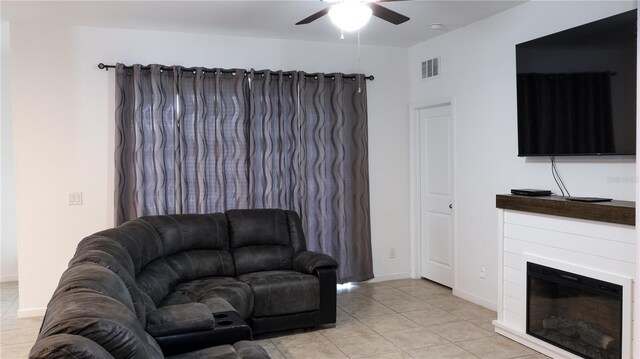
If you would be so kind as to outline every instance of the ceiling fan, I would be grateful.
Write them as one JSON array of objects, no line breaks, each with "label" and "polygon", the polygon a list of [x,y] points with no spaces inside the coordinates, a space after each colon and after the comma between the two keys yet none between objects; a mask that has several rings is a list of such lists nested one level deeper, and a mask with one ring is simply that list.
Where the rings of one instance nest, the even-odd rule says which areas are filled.
[{"label": "ceiling fan", "polygon": [[338,3],[321,10],[298,22],[294,25],[302,25],[310,23],[325,15],[329,14],[333,21],[336,16],[342,16],[352,18],[358,16],[357,12],[367,11],[366,19],[362,25],[366,22],[371,15],[375,16],[396,25],[402,24],[410,19],[410,18],[387,8],[377,4],[379,2],[403,1],[405,0],[343,0]]}]

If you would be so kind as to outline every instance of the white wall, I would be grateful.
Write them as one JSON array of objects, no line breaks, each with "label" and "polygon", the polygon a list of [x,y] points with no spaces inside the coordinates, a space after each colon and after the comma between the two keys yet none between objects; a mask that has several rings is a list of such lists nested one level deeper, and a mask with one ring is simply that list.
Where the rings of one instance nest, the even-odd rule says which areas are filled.
[{"label": "white wall", "polygon": [[9,281],[14,281],[18,279],[18,264],[15,210],[15,177],[13,151],[13,128],[11,118],[10,66],[10,49],[9,24],[2,21],[0,32],[1,53],[0,58],[0,102],[1,106],[0,123],[0,160],[1,164],[0,173],[0,282]]},{"label": "white wall", "polygon": [[[455,154],[456,238],[454,293],[489,307],[495,307],[497,292],[496,274],[498,229],[495,194],[508,193],[511,188],[538,188],[558,190],[551,176],[549,159],[517,158],[516,89],[515,44],[635,8],[637,2],[589,1],[533,1],[410,48],[409,55],[411,94],[412,103],[436,101],[443,98],[452,98],[454,112]],[[573,196],[598,196],[626,200],[635,200],[635,158],[588,158],[559,158],[559,171]],[[420,79],[420,61],[441,55],[442,70],[440,78],[424,81]],[[488,269],[486,279],[479,279],[479,270],[482,265]]]},{"label": "white wall", "polygon": [[[255,68],[333,72],[354,72],[358,70],[355,47],[350,45],[210,36],[210,35],[11,23],[11,34],[13,119],[15,136],[20,295],[20,316],[41,314],[79,240],[96,231],[113,226],[113,120],[114,88],[113,71],[106,73],[97,69],[97,63],[155,63],[191,66]],[[375,75],[375,81],[368,83],[371,202],[374,267],[376,277],[407,277],[409,273],[408,208],[408,104],[409,90],[407,49],[380,47],[363,47],[361,72]],[[67,192],[84,192],[83,206],[66,206]],[[397,248],[397,257],[393,261],[386,258],[390,247]]]}]

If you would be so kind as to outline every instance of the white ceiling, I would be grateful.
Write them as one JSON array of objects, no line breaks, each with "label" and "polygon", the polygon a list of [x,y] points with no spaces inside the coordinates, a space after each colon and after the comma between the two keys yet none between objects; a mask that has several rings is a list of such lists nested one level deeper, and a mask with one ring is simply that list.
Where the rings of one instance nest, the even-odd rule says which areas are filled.
[{"label": "white ceiling", "polygon": [[[22,21],[89,26],[204,33],[212,34],[328,42],[340,42],[339,30],[325,16],[308,25],[294,26],[296,22],[332,4],[315,0],[281,1],[105,1],[13,1],[1,0],[0,5],[1,21]],[[486,1],[479,0],[465,1],[450,0],[444,1],[423,1],[408,1],[386,2],[381,5],[410,17],[410,21],[396,26],[374,17],[361,31],[362,44],[408,47],[443,33],[461,27],[518,5],[524,2],[512,0]],[[429,28],[430,23],[443,23],[444,31],[434,31]],[[358,37],[354,34],[345,34],[345,42],[355,42]]]}]

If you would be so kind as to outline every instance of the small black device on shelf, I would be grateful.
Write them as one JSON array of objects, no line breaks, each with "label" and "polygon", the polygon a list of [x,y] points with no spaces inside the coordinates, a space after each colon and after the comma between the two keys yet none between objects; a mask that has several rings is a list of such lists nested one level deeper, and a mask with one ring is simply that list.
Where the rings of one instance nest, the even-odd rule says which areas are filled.
[{"label": "small black device on shelf", "polygon": [[519,195],[536,197],[549,196],[552,194],[550,190],[530,189],[511,189],[511,193],[515,195]]},{"label": "small black device on shelf", "polygon": [[608,202],[613,200],[610,198],[590,197],[564,197],[565,200],[583,202],[593,202],[591,203],[600,202]]}]

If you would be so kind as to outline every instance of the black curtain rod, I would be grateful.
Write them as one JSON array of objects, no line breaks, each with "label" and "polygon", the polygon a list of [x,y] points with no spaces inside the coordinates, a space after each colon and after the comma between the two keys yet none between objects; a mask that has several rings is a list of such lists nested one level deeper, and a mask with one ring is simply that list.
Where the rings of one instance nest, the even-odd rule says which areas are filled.
[{"label": "black curtain rod", "polygon": [[[99,63],[97,68],[107,71],[111,68],[115,68],[115,65],[106,65],[103,63]],[[232,70],[214,70],[204,69],[203,72],[208,73],[215,73],[216,71],[220,71],[223,73],[232,73],[236,71]],[[372,81],[374,79],[374,75],[364,76],[364,79]],[[160,68],[163,70],[172,71],[174,67],[168,67],[164,66]],[[316,77],[318,74],[306,74],[305,77]],[[342,78],[356,78],[356,76],[352,75],[346,75]],[[147,70],[151,68],[148,66],[141,66],[141,69]],[[264,74],[264,71],[254,71],[255,74]],[[193,68],[184,68],[185,70],[190,71],[197,69],[192,67]],[[124,66],[125,69],[133,69],[133,66]],[[284,72],[282,73],[291,75],[293,72]]]}]

